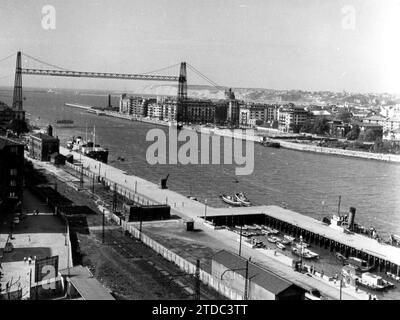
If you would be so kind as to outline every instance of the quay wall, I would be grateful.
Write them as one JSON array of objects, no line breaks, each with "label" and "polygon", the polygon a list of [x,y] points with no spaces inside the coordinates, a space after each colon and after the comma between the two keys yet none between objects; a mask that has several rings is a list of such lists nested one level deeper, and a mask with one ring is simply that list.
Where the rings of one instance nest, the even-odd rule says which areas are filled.
[{"label": "quay wall", "polygon": [[[321,147],[313,145],[296,143],[275,139],[268,139],[272,142],[276,142],[280,143],[281,147],[288,149],[299,151],[311,152],[359,158],[382,161],[400,163],[400,155],[364,152],[362,151],[349,150],[333,148]],[[235,133],[228,129],[208,128],[202,127],[198,130],[190,127],[186,127],[184,129],[195,130],[199,133],[231,137],[238,139],[244,139],[256,142],[261,142],[262,138],[261,136]],[[127,120],[159,125],[166,126],[170,125],[168,122],[155,119],[146,119],[139,117],[131,116],[105,110],[103,115]],[[66,106],[90,110],[91,106],[86,106],[67,103]]]},{"label": "quay wall", "polygon": [[296,143],[291,142],[287,141],[277,140],[271,140],[271,141],[280,143],[281,147],[294,150],[311,152],[329,154],[343,156],[354,157],[366,159],[376,160],[383,161],[400,163],[400,155],[386,154],[365,152],[361,151],[349,150],[333,148],[321,147],[313,145]]}]

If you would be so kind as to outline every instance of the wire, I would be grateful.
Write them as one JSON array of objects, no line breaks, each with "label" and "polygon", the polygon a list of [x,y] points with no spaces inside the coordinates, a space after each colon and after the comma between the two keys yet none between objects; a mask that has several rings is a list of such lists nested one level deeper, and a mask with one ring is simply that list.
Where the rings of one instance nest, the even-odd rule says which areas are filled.
[{"label": "wire", "polygon": [[29,55],[25,53],[22,53],[24,56],[29,58],[35,61],[51,67],[58,69],[67,71],[69,69],[67,69],[53,65],[40,60]]},{"label": "wire", "polygon": [[179,66],[179,62],[178,64],[176,64],[169,66],[159,69],[152,71],[141,73],[142,74],[147,74],[154,73],[166,70],[167,69],[173,68],[174,67]]},{"label": "wire", "polygon": [[15,54],[16,53],[12,54],[4,58],[0,59],[0,63],[1,62],[10,58],[11,56],[12,58]]},{"label": "wire", "polygon": [[215,87],[219,89],[223,89],[223,87],[222,87],[212,80],[203,74],[193,66],[188,63],[188,67],[198,75],[211,84]]}]

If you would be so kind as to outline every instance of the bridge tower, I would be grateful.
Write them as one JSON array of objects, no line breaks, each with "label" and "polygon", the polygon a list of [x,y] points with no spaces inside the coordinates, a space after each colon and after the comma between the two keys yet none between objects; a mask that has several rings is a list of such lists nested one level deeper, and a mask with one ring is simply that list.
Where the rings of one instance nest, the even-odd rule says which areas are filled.
[{"label": "bridge tower", "polygon": [[180,68],[180,73],[178,83],[178,87],[177,108],[177,114],[176,116],[177,122],[186,122],[187,118],[186,102],[187,98],[187,79],[186,62],[182,62]]},{"label": "bridge tower", "polygon": [[22,71],[21,58],[21,54],[20,50],[17,54],[16,64],[15,81],[14,85],[13,102],[12,106],[14,113],[14,117],[19,120],[24,120],[25,118],[25,113],[23,110],[22,84]]}]

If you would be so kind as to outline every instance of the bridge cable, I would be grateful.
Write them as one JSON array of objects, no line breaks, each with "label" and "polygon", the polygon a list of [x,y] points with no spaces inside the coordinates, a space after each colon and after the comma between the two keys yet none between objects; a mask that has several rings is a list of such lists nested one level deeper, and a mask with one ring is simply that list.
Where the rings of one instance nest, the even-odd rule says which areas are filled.
[{"label": "bridge cable", "polygon": [[225,88],[219,85],[215,82],[203,74],[193,66],[188,63],[188,67],[198,75],[215,87],[220,90],[222,90]]},{"label": "bridge cable", "polygon": [[58,69],[66,71],[68,71],[68,69],[67,69],[53,65],[40,60],[29,55],[25,53],[22,53],[24,56],[29,58],[35,61],[45,65],[48,66]]},{"label": "bridge cable", "polygon": [[147,74],[154,73],[166,70],[167,69],[168,69],[181,65],[179,64],[180,63],[169,66],[159,69],[152,71],[142,73],[140,73],[144,75]]},{"label": "bridge cable", "polygon": [[2,62],[16,55],[15,54],[15,53],[12,54],[4,58],[0,59],[0,62]]}]

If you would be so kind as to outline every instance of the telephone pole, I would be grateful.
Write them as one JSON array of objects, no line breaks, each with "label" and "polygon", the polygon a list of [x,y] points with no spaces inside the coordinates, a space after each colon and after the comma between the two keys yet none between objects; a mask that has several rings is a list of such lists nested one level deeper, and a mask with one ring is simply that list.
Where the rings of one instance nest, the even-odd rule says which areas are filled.
[{"label": "telephone pole", "polygon": [[195,279],[195,291],[194,300],[200,300],[200,260],[197,260],[196,266]]}]

